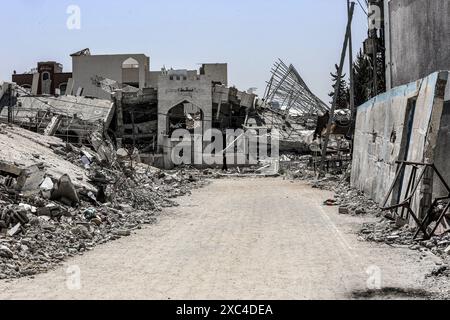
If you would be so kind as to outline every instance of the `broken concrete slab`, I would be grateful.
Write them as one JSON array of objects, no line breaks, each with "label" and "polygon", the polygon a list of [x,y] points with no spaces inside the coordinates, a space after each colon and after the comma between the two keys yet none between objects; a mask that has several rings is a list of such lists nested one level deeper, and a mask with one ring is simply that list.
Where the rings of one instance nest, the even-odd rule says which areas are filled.
[{"label": "broken concrete slab", "polygon": [[108,163],[113,163],[115,160],[115,155],[114,148],[110,142],[106,139],[103,138],[102,133],[97,131],[97,132],[92,133],[90,137],[91,143],[93,147],[96,151],[98,155],[100,161],[105,161]]},{"label": "broken concrete slab", "polygon": [[45,178],[45,172],[36,165],[32,166],[24,169],[20,175],[17,180],[16,186],[16,190],[25,193],[29,194],[38,193],[40,189],[40,185],[41,185]]},{"label": "broken concrete slab", "polygon": [[53,136],[56,132],[61,122],[62,117],[61,115],[57,115],[53,117],[52,118],[46,129],[44,131],[44,135],[47,136]]},{"label": "broken concrete slab", "polygon": [[[84,169],[71,162],[64,159],[67,156],[66,145],[60,138],[44,136],[15,126],[3,128],[8,135],[2,135],[0,142],[0,172],[3,172],[14,177],[18,177],[25,168],[44,163],[46,175],[54,179],[59,179],[63,174],[68,174],[73,182],[77,187],[95,190],[95,187],[89,183]],[[63,152],[60,156],[53,151],[57,148],[62,148]],[[34,156],[32,155],[39,155],[39,159]],[[82,176],[81,180],[77,179]]]},{"label": "broken concrete slab", "polygon": [[17,234],[21,231],[21,223],[17,223],[14,227],[7,232],[7,234],[11,237],[15,236]]},{"label": "broken concrete slab", "polygon": [[8,174],[13,175],[17,177],[20,176],[23,170],[23,169],[13,164],[6,161],[1,161],[0,159],[0,172],[3,172]]},{"label": "broken concrete slab", "polygon": [[40,186],[40,189],[43,191],[52,191],[54,187],[54,184],[51,178],[50,177],[46,177]]},{"label": "broken concrete slab", "polygon": [[13,253],[8,247],[4,245],[0,245],[0,257],[1,257],[9,259],[13,258],[14,254]]},{"label": "broken concrete slab", "polygon": [[121,148],[117,150],[116,153],[117,156],[123,158],[128,158],[129,156],[128,151],[125,149]]}]

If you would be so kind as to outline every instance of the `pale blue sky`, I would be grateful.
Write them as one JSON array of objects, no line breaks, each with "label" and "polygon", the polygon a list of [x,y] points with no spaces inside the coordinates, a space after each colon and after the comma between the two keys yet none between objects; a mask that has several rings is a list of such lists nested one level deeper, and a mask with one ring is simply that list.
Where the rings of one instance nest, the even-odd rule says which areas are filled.
[{"label": "pale blue sky", "polygon": [[[164,64],[168,67],[197,69],[200,62],[228,62],[230,83],[243,90],[257,86],[259,94],[264,91],[271,66],[277,57],[294,64],[314,92],[327,102],[331,84],[329,73],[334,70],[334,64],[338,62],[346,26],[346,0],[130,0],[126,1],[102,0],[16,0],[2,3],[2,48],[0,52],[0,80],[9,80],[13,69],[20,73],[35,67],[37,61],[55,60],[62,63],[65,71],[71,71],[70,53],[89,47],[93,54],[120,53],[144,53],[150,56],[151,70],[159,70]],[[367,34],[367,18],[357,5],[353,27],[355,54]],[[68,5],[78,5],[81,10],[81,30],[70,30],[65,26],[68,16],[66,12]]]}]

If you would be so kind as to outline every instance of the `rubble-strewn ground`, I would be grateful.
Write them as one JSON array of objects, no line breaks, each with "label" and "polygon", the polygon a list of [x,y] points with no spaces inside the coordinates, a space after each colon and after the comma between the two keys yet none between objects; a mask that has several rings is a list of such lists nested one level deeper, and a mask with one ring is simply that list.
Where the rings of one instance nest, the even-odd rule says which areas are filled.
[{"label": "rubble-strewn ground", "polygon": [[[0,158],[0,205],[0,279],[19,278],[45,272],[71,257],[79,255],[91,250],[98,245],[127,236],[144,225],[154,223],[162,208],[177,205],[172,199],[190,193],[193,189],[205,185],[201,172],[180,170],[165,172],[143,164],[139,164],[130,159],[121,159],[108,164],[98,159],[102,157],[92,150],[63,143],[59,139],[47,137],[18,128],[1,125],[0,130],[0,147],[2,151]],[[10,174],[16,171],[21,171],[19,177]]]},{"label": "rubble-strewn ground", "polygon": [[[0,281],[34,276],[51,286],[59,285],[47,278],[56,272],[40,275],[68,261],[87,266],[89,282],[102,287],[97,290],[88,286],[92,297],[187,298],[211,298],[205,293],[212,292],[215,298],[288,298],[446,298],[450,296],[447,282],[449,275],[450,234],[444,234],[426,241],[412,241],[413,228],[388,221],[379,207],[362,193],[349,187],[349,171],[317,179],[307,166],[309,157],[282,157],[281,173],[285,179],[268,179],[267,176],[275,176],[277,165],[271,160],[251,168],[235,168],[226,173],[211,169],[201,170],[187,167],[165,172],[139,162],[139,155],[122,149],[116,151],[95,132],[92,137],[93,150],[13,127],[2,125],[0,131],[0,195]],[[184,197],[182,210],[174,211],[185,220],[171,220],[165,214],[161,226],[169,227],[155,239],[153,234],[138,233],[144,225],[155,223],[165,208],[178,206],[175,199],[207,184],[209,178],[219,179],[209,191],[197,194],[191,201]],[[96,247],[137,233],[142,239],[133,237],[108,246],[114,250],[122,250],[121,258],[112,253],[93,253],[95,267],[88,258],[79,258]],[[6,284],[5,297],[33,297],[34,291],[28,291],[27,283],[15,280],[13,289]],[[361,273],[382,272],[382,288],[373,291]],[[100,285],[101,272],[115,274],[121,281]],[[54,297],[78,296],[61,287]],[[127,277],[123,266],[145,274]],[[136,293],[122,291],[132,284],[138,287]],[[118,295],[105,295],[108,290],[116,290]],[[156,290],[139,287],[150,283]],[[167,281],[175,290],[163,287]],[[146,267],[141,260],[148,264],[157,263]],[[130,284],[121,282],[130,279]],[[223,257],[215,257],[219,252]]]},{"label": "rubble-strewn ground", "polygon": [[[359,241],[357,233],[362,223],[377,220],[369,215],[338,215],[336,207],[323,205],[323,200],[334,196],[331,192],[312,188],[303,182],[269,178],[265,179],[238,178],[214,180],[209,186],[193,192],[192,196],[178,199],[180,206],[166,209],[156,225],[134,232],[133,236],[105,244],[86,254],[69,260],[67,264],[49,273],[38,275],[33,279],[21,279],[0,283],[0,298],[51,299],[329,299],[400,299],[432,299],[449,285],[441,281],[442,287],[430,286],[425,276],[436,267],[435,256],[429,255],[420,260],[416,252],[400,246],[394,248],[382,243]],[[80,271],[81,289],[77,290],[77,271]],[[375,289],[379,278],[382,289]]]}]

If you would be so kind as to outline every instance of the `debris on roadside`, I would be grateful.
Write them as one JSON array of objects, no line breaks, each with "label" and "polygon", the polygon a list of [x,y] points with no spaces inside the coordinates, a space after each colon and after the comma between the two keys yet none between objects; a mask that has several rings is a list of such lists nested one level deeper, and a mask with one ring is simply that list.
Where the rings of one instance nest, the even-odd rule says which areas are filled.
[{"label": "debris on roadside", "polygon": [[[0,143],[6,152],[0,156],[0,279],[9,279],[30,276],[49,270],[69,257],[76,256],[93,249],[97,245],[129,236],[144,225],[155,223],[158,213],[164,208],[178,205],[173,199],[190,193],[192,189],[204,186],[205,181],[200,171],[189,171],[182,169],[171,171],[162,171],[153,167],[127,159],[117,159],[115,154],[108,144],[96,144],[98,151],[63,143],[53,137],[46,137],[14,127],[2,127],[5,131],[16,137],[26,139],[27,148],[14,148],[13,142],[3,139]],[[29,150],[40,157],[28,155]],[[97,134],[94,139],[101,139]]]}]

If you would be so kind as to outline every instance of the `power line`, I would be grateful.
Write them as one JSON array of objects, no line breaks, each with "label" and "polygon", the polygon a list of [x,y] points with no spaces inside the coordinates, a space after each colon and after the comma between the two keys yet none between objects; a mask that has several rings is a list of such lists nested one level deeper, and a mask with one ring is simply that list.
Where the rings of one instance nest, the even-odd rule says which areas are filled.
[{"label": "power line", "polygon": [[[368,13],[361,3],[360,0],[357,0],[358,3],[361,8],[367,17],[369,17],[369,14]],[[368,4],[366,0],[366,4],[368,7]]]}]

